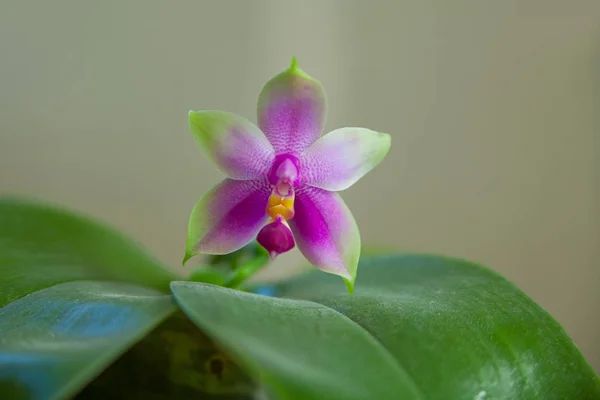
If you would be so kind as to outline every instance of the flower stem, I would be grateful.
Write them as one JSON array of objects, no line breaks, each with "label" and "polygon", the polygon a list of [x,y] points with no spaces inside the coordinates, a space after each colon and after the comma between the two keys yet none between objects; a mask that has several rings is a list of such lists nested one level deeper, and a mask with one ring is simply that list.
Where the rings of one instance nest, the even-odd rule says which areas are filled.
[{"label": "flower stem", "polygon": [[261,269],[269,263],[270,259],[268,252],[256,242],[252,242],[243,248],[233,253],[225,255],[212,256],[208,261],[208,265],[196,270],[190,275],[189,280],[199,282],[208,283],[229,288],[238,289],[250,278]]},{"label": "flower stem", "polygon": [[231,288],[238,288],[249,278],[265,266],[267,265],[270,260],[269,256],[266,251],[262,254],[258,254],[252,259],[244,263],[234,270],[231,273],[224,282],[223,286]]}]

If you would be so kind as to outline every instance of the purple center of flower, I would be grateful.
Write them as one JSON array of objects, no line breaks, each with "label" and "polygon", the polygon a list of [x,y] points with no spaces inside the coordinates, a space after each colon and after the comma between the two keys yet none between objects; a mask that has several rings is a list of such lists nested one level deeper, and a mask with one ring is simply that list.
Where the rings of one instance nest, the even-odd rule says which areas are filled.
[{"label": "purple center of flower", "polygon": [[290,250],[295,246],[294,238],[292,233],[287,225],[286,221],[294,217],[294,203],[295,195],[294,186],[298,184],[299,173],[298,168],[298,158],[288,154],[283,154],[276,157],[269,173],[268,178],[273,188],[266,207],[266,212],[269,216],[271,222],[262,228],[257,237],[257,241],[268,251],[272,258],[276,257],[277,255]]},{"label": "purple center of flower", "polygon": [[269,181],[272,185],[276,185],[281,182],[286,182],[294,186],[298,183],[299,172],[298,167],[298,159],[292,155],[286,154],[282,154],[277,156],[276,156],[268,176]]}]

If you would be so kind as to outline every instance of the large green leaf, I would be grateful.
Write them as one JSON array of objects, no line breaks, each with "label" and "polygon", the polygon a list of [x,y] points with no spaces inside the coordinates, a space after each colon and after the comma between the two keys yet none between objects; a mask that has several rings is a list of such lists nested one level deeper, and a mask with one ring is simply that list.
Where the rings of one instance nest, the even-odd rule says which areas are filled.
[{"label": "large green leaf", "polygon": [[196,282],[173,282],[172,289],[177,301],[185,313],[208,335],[227,349],[254,375],[261,378],[280,399],[319,400],[345,399],[349,400],[382,399],[415,399],[424,398],[414,384],[411,378],[385,348],[365,330],[346,317],[330,308],[308,301],[273,298]]},{"label": "large green leaf", "polygon": [[[563,329],[552,317],[512,284],[489,270],[468,262],[435,256],[405,255],[365,258],[360,267],[355,293],[350,296],[336,278],[316,271],[278,285],[278,294],[285,297],[309,300],[322,304],[346,316],[374,336],[405,371],[427,399],[506,399],[575,400],[600,399],[600,381]],[[345,366],[341,365],[337,373],[345,377]],[[349,352],[357,353],[357,348],[348,348]],[[296,326],[297,331],[302,333],[303,326]],[[319,343],[322,352],[328,350]],[[378,364],[368,367],[378,369]]]},{"label": "large green leaf", "polygon": [[335,276],[314,272],[279,284],[275,289],[283,299],[238,292],[206,284],[176,282],[172,284],[173,293],[184,312],[211,337],[233,353],[281,399],[365,399],[392,400],[399,399],[482,400],[486,399],[585,400],[600,399],[600,381],[559,324],[548,314],[513,285],[493,272],[468,262],[434,256],[407,255],[366,257],[362,263],[355,293],[350,296]]},{"label": "large green leaf", "polygon": [[3,198],[0,202],[0,398],[59,398],[70,395],[95,376],[175,309],[168,286],[174,276],[132,241],[106,227],[79,216],[36,203]]},{"label": "large green leaf", "polygon": [[168,292],[168,283],[174,279],[174,275],[166,270],[151,256],[146,253],[139,245],[108,228],[82,217],[36,203],[13,199],[0,199],[0,307],[32,292],[63,282],[78,280],[101,280],[130,282]]},{"label": "large green leaf", "polygon": [[144,336],[175,309],[172,297],[155,290],[118,282],[75,281],[59,284],[28,295],[0,308],[0,398],[13,400],[28,399],[62,399],[70,397],[101,372],[109,364]]}]

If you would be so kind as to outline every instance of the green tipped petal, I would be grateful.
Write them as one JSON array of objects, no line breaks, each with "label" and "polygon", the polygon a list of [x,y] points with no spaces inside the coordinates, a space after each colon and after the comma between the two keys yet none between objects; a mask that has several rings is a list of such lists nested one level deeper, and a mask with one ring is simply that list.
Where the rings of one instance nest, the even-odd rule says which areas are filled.
[{"label": "green tipped petal", "polygon": [[347,206],[338,194],[317,188],[307,186],[297,192],[295,204],[295,217],[288,221],[298,247],[304,256],[316,267],[326,272],[337,275],[343,278],[350,294],[353,290],[354,282],[356,278],[361,246],[359,231],[355,220]]},{"label": "green tipped petal", "polygon": [[354,292],[354,284],[356,277],[356,276],[352,279],[350,279],[342,277],[346,285],[348,293],[351,294]]},{"label": "green tipped petal", "polygon": [[191,214],[188,227],[188,234],[184,263],[196,254],[225,254],[230,253],[241,248],[253,240],[267,219],[265,208],[271,189],[266,180],[246,181],[238,181],[230,179],[226,179],[205,194],[195,206]]},{"label": "green tipped petal", "polygon": [[310,76],[299,67],[296,58],[293,57],[289,68],[272,78],[264,87],[259,97],[258,106],[258,125],[272,144],[277,154],[285,153],[297,156],[315,141],[322,133],[326,117],[326,97],[325,92],[320,82]]},{"label": "green tipped petal", "polygon": [[333,131],[322,137],[303,153],[299,161],[299,168],[302,172],[303,182],[309,185],[332,191],[339,191],[348,188],[381,162],[387,154],[391,145],[391,138],[389,134],[381,133],[362,128],[342,128]]},{"label": "green tipped petal", "polygon": [[231,113],[219,111],[189,111],[189,125],[194,138],[206,157],[220,170],[233,179],[246,180],[255,179],[266,174],[271,166],[275,155],[273,148],[263,133],[253,124],[244,118]]},{"label": "green tipped petal", "polygon": [[297,61],[297,59],[294,55],[291,60],[290,66],[288,70],[290,71],[294,71],[298,69],[299,69]]}]

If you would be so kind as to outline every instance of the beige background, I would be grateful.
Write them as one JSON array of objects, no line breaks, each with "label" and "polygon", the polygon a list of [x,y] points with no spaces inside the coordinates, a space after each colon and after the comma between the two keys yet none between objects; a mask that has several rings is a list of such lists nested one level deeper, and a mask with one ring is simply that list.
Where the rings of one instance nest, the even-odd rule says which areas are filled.
[{"label": "beige background", "polygon": [[[441,253],[477,260],[508,276],[561,321],[594,366],[600,370],[600,174],[600,1],[507,1],[254,1],[1,1],[0,11],[0,192],[33,195],[89,213],[134,236],[175,269],[183,254],[188,214],[196,200],[221,177],[196,150],[187,128],[188,109],[226,109],[254,119],[257,94],[268,78],[286,67],[292,54],[298,56],[302,68],[323,82],[331,100],[328,127],[363,126],[393,134],[392,150],[384,163],[344,195],[355,215],[366,243],[382,243],[398,249]],[[283,258],[270,273],[274,275],[302,262],[297,253]]]}]

